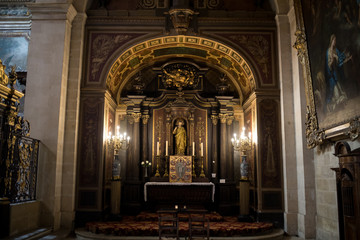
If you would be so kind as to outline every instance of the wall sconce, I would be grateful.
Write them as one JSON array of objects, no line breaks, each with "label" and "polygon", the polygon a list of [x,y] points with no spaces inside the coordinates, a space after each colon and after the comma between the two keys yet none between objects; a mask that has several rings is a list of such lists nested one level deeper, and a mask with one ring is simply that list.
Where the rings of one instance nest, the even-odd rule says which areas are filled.
[{"label": "wall sconce", "polygon": [[243,128],[243,130],[240,136],[240,138],[237,138],[236,134],[234,134],[234,138],[231,139],[231,141],[235,151],[241,151],[242,153],[242,160],[240,166],[241,181],[242,180],[248,180],[248,165],[246,152],[252,149],[252,136],[250,131],[247,137],[245,134],[245,128]]},{"label": "wall sconce", "polygon": [[117,126],[116,136],[111,134],[113,133],[109,132],[107,139],[107,143],[108,147],[114,150],[114,157],[112,167],[112,176],[113,180],[120,180],[120,175],[121,169],[120,162],[118,154],[120,149],[128,149],[128,148],[130,144],[130,136],[127,136],[126,132],[122,134],[120,132],[120,126]]},{"label": "wall sconce", "polygon": [[117,126],[117,130],[116,135],[112,135],[112,134],[110,131],[107,140],[107,142],[108,146],[112,148],[116,151],[117,149],[117,151],[121,149],[126,149],[129,147],[130,137],[131,136],[127,136],[126,132],[122,134],[120,134],[120,126]]}]

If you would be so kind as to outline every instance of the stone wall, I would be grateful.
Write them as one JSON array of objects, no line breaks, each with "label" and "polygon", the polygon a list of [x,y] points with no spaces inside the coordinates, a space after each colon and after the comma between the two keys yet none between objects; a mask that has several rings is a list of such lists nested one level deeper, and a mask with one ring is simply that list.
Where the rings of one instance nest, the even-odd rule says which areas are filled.
[{"label": "stone wall", "polygon": [[[336,177],[335,173],[331,168],[338,168],[338,158],[334,154],[335,150],[334,149],[335,144],[325,144],[324,146],[318,147],[314,150],[315,168],[316,196],[316,205],[317,211],[316,222],[316,239],[320,240],[339,239],[338,213],[336,185]],[[352,150],[360,147],[360,140],[358,140],[353,142],[348,140],[348,142]]]}]

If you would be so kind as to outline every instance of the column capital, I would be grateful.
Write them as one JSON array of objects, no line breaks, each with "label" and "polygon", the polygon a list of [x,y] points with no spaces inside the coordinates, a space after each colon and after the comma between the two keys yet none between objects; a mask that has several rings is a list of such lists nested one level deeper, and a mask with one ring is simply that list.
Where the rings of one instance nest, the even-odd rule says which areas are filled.
[{"label": "column capital", "polygon": [[132,113],[132,117],[133,117],[135,123],[140,122],[140,121],[142,114],[140,113]]},{"label": "column capital", "polygon": [[142,114],[142,122],[144,125],[148,124],[148,121],[150,117],[148,114],[144,114],[143,116]]},{"label": "column capital", "polygon": [[228,116],[226,122],[227,120],[227,125],[231,125],[233,123],[234,117],[235,116]]},{"label": "column capital", "polygon": [[212,115],[211,116],[212,124],[215,125],[217,125],[219,118],[220,117],[214,114]]},{"label": "column capital", "polygon": [[220,122],[222,123],[226,123],[228,115],[229,114],[224,113],[220,113],[219,116]]}]

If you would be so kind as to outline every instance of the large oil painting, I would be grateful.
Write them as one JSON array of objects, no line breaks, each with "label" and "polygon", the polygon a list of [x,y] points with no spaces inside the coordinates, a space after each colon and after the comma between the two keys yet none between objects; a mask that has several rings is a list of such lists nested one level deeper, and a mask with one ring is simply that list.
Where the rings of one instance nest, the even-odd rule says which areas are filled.
[{"label": "large oil painting", "polygon": [[300,29],[304,29],[307,46],[307,53],[310,72],[309,77],[311,77],[307,91],[309,95],[312,94],[311,99],[315,108],[315,112],[319,129],[326,133],[333,129],[338,129],[340,125],[345,125],[354,119],[358,119],[360,115],[360,36],[360,0],[320,0],[304,1],[296,0],[296,5],[297,15],[303,17]]}]

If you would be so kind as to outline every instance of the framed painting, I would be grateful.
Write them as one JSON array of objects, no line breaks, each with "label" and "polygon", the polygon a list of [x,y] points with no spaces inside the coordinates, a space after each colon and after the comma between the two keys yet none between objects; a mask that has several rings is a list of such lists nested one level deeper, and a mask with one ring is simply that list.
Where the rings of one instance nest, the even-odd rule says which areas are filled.
[{"label": "framed painting", "polygon": [[303,65],[307,105],[306,126],[307,145],[310,149],[322,143],[326,140],[345,138],[355,139],[359,136],[360,130],[360,79],[359,75],[360,57],[360,4],[358,0],[339,1],[330,1],[326,0],[308,1],[295,0],[294,4],[296,15],[296,20],[297,26],[295,47],[298,51],[299,60]]},{"label": "framed painting", "polygon": [[192,181],[192,156],[173,155],[175,156],[170,156],[169,164],[171,165],[169,167],[170,171],[169,178],[169,182],[176,182],[191,183]]}]

